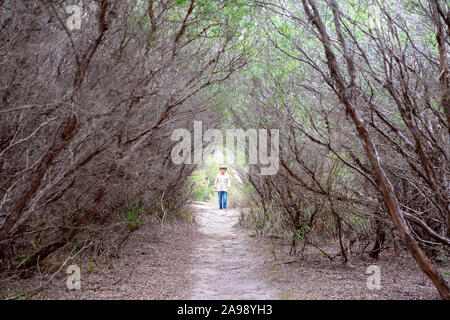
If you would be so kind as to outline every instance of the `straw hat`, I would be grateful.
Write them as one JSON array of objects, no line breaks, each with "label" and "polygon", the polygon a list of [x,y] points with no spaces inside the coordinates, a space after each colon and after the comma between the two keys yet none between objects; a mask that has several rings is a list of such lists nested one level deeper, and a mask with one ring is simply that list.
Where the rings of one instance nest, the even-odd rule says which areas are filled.
[{"label": "straw hat", "polygon": [[222,165],[218,168],[220,169],[225,168],[223,169],[227,169],[227,166],[226,165]]}]

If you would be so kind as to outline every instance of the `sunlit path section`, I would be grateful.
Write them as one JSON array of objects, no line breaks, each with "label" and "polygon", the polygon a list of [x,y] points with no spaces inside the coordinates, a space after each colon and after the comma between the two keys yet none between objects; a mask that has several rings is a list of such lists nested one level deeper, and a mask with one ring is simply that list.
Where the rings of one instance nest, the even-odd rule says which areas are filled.
[{"label": "sunlit path section", "polygon": [[193,255],[193,264],[190,272],[192,282],[190,299],[272,299],[277,296],[265,281],[258,274],[257,269],[264,264],[264,258],[252,252],[247,243],[247,238],[244,232],[235,226],[239,219],[239,209],[217,210],[204,203],[196,201],[193,205],[196,215],[196,220],[199,226],[199,230],[204,236],[195,249]]}]

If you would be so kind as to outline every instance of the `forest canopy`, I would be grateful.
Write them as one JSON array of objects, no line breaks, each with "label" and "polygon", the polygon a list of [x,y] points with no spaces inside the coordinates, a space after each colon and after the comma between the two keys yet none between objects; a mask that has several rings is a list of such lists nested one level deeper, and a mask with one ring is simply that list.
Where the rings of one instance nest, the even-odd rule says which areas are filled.
[{"label": "forest canopy", "polygon": [[[202,121],[203,130],[232,128],[280,129],[280,167],[275,175],[260,175],[261,165],[246,162],[234,168],[242,183],[240,204],[249,209],[242,222],[245,226],[292,239],[292,254],[301,255],[306,246],[319,246],[319,238],[328,237],[339,246],[339,255],[345,264],[359,242],[359,253],[376,259],[383,250],[405,248],[444,299],[450,299],[449,285],[437,266],[450,256],[450,87],[449,83],[450,7],[446,0],[325,0],[317,1],[171,0],[19,1],[1,0],[0,7],[0,268],[2,275],[29,272],[51,255],[68,253],[89,243],[88,254],[119,255],[124,240],[149,216],[163,222],[184,213],[186,201],[211,192],[198,164],[173,164],[170,153],[176,142],[169,139],[174,129],[184,128],[193,133],[193,121]],[[195,183],[201,180],[203,190]]]}]

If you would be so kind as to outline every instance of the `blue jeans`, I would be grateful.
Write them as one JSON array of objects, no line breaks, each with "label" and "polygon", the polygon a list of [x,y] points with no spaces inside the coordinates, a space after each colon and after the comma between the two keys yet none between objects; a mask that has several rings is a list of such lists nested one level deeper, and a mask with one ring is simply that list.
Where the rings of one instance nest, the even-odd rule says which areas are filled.
[{"label": "blue jeans", "polygon": [[219,204],[219,208],[222,209],[226,209],[227,199],[227,192],[225,191],[218,191]]}]

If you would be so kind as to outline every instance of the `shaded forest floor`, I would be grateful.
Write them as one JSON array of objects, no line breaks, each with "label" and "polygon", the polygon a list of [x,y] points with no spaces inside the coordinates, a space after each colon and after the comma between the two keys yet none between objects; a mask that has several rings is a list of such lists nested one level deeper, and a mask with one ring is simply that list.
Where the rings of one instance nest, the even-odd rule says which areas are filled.
[{"label": "shaded forest floor", "polygon": [[[313,248],[307,249],[304,259],[299,261],[288,255],[290,245],[284,241],[265,238],[257,240],[251,230],[244,230],[237,226],[239,215],[238,209],[223,211],[209,208],[206,203],[194,203],[192,207],[196,217],[196,223],[179,222],[165,226],[162,231],[160,225],[147,225],[134,232],[124,246],[120,257],[89,268],[83,266],[81,276],[81,290],[66,290],[66,275],[62,272],[53,279],[46,289],[35,295],[32,299],[439,299],[437,292],[429,280],[420,271],[405,251],[398,258],[384,251],[377,261],[352,257],[346,266],[338,261],[332,261]],[[18,281],[11,280],[0,284],[0,294],[2,298],[14,296],[39,285],[39,281],[46,280],[44,275],[42,280],[39,276]],[[381,290],[368,290],[366,268],[373,263],[381,268]],[[328,247],[327,252],[337,252],[338,248]],[[444,266],[444,270],[449,270],[450,266]]]},{"label": "shaded forest floor", "polygon": [[[314,299],[343,299],[347,300],[360,299],[380,300],[441,299],[432,283],[415,264],[407,252],[402,252],[398,258],[387,252],[383,252],[377,260],[368,258],[363,260],[358,256],[350,257],[348,263],[344,264],[340,261],[331,261],[316,249],[312,248],[307,248],[303,259],[298,260],[289,255],[290,244],[285,244],[267,238],[263,242],[267,258],[273,257],[265,275],[280,292],[279,299],[307,300]],[[381,288],[377,290],[367,288],[367,269],[371,264],[380,267]],[[321,248],[329,253],[335,254],[340,251],[336,245]],[[276,259],[269,253],[273,248],[276,252]],[[450,270],[449,265],[440,268],[446,271]]]}]

